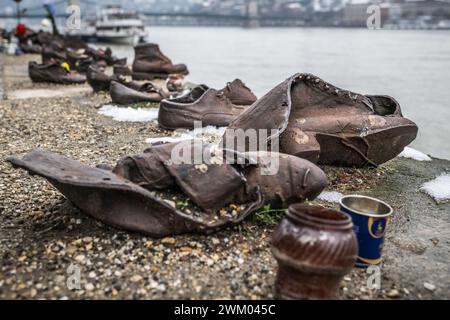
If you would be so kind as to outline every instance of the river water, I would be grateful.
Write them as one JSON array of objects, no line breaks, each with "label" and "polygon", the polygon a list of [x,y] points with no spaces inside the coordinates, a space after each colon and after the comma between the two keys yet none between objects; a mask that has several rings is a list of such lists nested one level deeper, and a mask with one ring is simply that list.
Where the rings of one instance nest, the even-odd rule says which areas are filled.
[{"label": "river water", "polygon": [[[182,62],[187,64],[190,71],[189,80],[198,83],[204,83],[219,89],[235,78],[241,78],[259,97],[294,73],[308,71],[339,87],[366,94],[384,94],[393,96],[400,102],[404,115],[417,123],[419,127],[419,135],[412,147],[437,157],[450,159],[450,31],[393,31],[354,29],[302,28],[268,28],[252,29],[230,28],[170,27],[149,27],[149,41],[159,43],[161,48],[175,63]],[[112,46],[118,56],[127,56],[131,63],[133,58],[132,48],[125,46]]]}]

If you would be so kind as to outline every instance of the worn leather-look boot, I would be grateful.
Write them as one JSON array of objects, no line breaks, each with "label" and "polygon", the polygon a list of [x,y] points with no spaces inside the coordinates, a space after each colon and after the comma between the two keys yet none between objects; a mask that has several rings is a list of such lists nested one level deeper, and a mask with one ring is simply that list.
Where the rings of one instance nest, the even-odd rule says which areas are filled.
[{"label": "worn leather-look boot", "polygon": [[124,105],[140,102],[153,102],[157,103],[161,101],[165,96],[163,92],[157,88],[152,84],[148,82],[143,84],[139,84],[135,83],[127,84],[126,82],[122,83],[116,81],[112,81],[110,85],[110,95],[113,103]]},{"label": "worn leather-look boot", "polygon": [[322,164],[359,167],[366,166],[377,166],[395,157],[410,143],[415,139],[419,128],[415,123],[403,117],[398,102],[390,96],[381,96],[363,95],[338,88],[311,74],[295,74],[269,92],[231,123],[224,135],[224,144],[229,139],[234,139],[233,129],[253,129],[278,130],[278,136],[280,140],[280,151],[285,153],[295,155]]},{"label": "worn leather-look boot", "polygon": [[180,64],[174,65],[170,59],[161,52],[158,44],[148,43],[146,44],[140,44],[135,47],[135,58],[132,67],[133,74],[132,75],[134,80],[151,80],[157,78],[167,78],[169,74],[189,74],[185,64]]},{"label": "worn leather-look boot", "polygon": [[47,64],[51,62],[52,59],[60,63],[67,62],[67,55],[65,51],[61,50],[60,50],[55,46],[45,46],[43,47],[42,48],[41,54],[42,62],[43,64]]},{"label": "worn leather-look boot", "polygon": [[[323,190],[327,183],[326,177],[322,170],[308,161],[296,157],[274,153],[270,156],[279,161],[279,169],[272,175],[264,176],[262,172],[267,163],[259,157],[266,158],[266,155],[256,156],[257,161],[248,165],[229,164],[223,157],[223,153],[212,145],[205,144],[196,140],[153,146],[142,154],[127,157],[118,162],[113,171],[87,166],[82,163],[48,151],[37,149],[27,154],[22,158],[8,158],[9,162],[34,174],[44,177],[78,208],[87,214],[107,224],[127,230],[145,233],[153,237],[161,237],[189,232],[201,232],[208,233],[230,225],[239,223],[267,203],[274,209],[285,208],[292,202],[301,202],[307,199],[312,200]],[[204,163],[177,163],[171,154],[178,149],[191,150],[190,154],[214,155],[219,161]],[[192,211],[186,211],[176,203],[167,200],[160,192],[178,192],[180,199],[190,199],[195,206]]]},{"label": "worn leather-look boot", "polygon": [[[80,54],[73,51],[67,50],[60,50],[56,47],[42,47],[42,62],[45,64],[51,63],[53,61],[60,63],[68,63],[71,69],[76,71],[82,74],[86,74],[87,70],[89,66],[94,60],[89,56],[84,54]],[[101,62],[99,61],[96,63],[98,64]]]},{"label": "worn leather-look boot", "polygon": [[188,129],[194,128],[194,121],[201,121],[203,126],[227,126],[233,119],[244,111],[247,107],[234,105],[223,93],[213,89],[208,89],[204,91],[205,87],[198,87],[188,95],[175,99],[165,99],[161,102],[158,117],[159,126],[164,129],[173,130],[181,128]]},{"label": "worn leather-look boot", "polygon": [[94,92],[103,91],[109,91],[111,82],[114,81],[120,81],[119,77],[115,75],[110,76],[105,73],[105,67],[101,66],[96,63],[92,63],[88,68],[86,75],[87,81],[89,85],[93,88]]},{"label": "worn leather-look boot", "polygon": [[38,64],[34,61],[30,61],[28,68],[30,78],[34,82],[46,82],[62,84],[80,84],[86,82],[86,77],[73,71],[71,72],[68,71],[63,67],[57,63],[42,64]]}]

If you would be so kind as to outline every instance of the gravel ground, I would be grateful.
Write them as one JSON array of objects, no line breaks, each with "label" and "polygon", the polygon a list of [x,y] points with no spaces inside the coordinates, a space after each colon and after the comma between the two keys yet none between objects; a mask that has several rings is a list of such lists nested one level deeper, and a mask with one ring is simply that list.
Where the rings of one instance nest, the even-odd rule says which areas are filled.
[{"label": "gravel ground", "polygon": [[[97,108],[110,100],[106,94],[83,93],[54,99],[38,98],[0,101],[0,299],[18,298],[71,299],[84,298],[153,299],[157,298],[184,299],[252,299],[271,298],[276,270],[276,262],[270,252],[269,240],[275,227],[273,220],[262,217],[253,217],[241,224],[207,236],[195,234],[155,239],[114,229],[85,216],[42,178],[28,176],[23,170],[14,170],[4,159],[11,155],[21,155],[37,147],[48,149],[92,165],[103,163],[113,164],[122,156],[141,152],[147,146],[144,139],[165,134],[152,123],[116,122],[97,113]],[[368,289],[366,285],[369,276],[364,269],[355,269],[342,281],[341,298],[346,299],[449,298],[448,276],[449,236],[438,233],[437,243],[427,242],[425,247],[403,249],[405,242],[394,233],[400,230],[406,236],[415,236],[404,230],[408,217],[402,213],[410,210],[404,206],[405,199],[391,194],[385,197],[400,198],[394,205],[401,213],[391,229],[386,250],[386,261],[382,269],[381,290]],[[377,169],[360,170],[325,168],[331,180],[330,190],[376,194],[384,194],[383,184],[391,186],[416,164],[410,160],[396,160]],[[33,85],[26,76],[26,62],[34,56],[10,57],[0,56],[0,68],[4,64],[4,89],[6,94],[12,90],[37,87],[64,90],[61,85]],[[426,200],[426,206],[436,214],[436,219],[445,219],[443,226],[448,227],[449,205],[438,206],[421,194]],[[435,274],[429,280],[416,265],[415,261],[430,267]],[[445,267],[426,259],[425,251],[442,257]],[[71,288],[72,281],[79,270],[80,288]],[[449,162],[438,162],[439,170],[450,170]],[[429,174],[422,173],[417,179],[426,179]],[[404,276],[405,272],[417,276],[413,278]],[[415,174],[410,174],[408,179],[415,179]]]}]

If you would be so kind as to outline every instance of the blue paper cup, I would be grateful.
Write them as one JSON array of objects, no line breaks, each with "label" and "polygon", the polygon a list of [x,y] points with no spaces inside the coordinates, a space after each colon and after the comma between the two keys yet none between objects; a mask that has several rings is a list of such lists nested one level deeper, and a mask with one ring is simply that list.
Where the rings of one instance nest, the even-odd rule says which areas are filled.
[{"label": "blue paper cup", "polygon": [[371,265],[379,265],[382,261],[382,250],[386,229],[390,218],[393,212],[393,208],[381,200],[361,195],[351,195],[340,198],[340,211],[351,216],[353,223],[353,229],[357,237],[359,248],[358,256],[356,266],[363,267],[367,267]]}]

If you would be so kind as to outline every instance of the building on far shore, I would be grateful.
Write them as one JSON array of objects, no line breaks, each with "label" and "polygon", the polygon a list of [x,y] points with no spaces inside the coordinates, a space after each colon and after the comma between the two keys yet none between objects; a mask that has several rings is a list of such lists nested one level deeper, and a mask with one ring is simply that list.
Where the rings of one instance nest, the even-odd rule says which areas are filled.
[{"label": "building on far shore", "polygon": [[363,2],[359,1],[357,2],[350,2],[343,8],[342,13],[342,17],[341,21],[340,26],[353,27],[366,27],[368,18],[370,14],[366,12],[370,5],[374,4],[380,6],[380,16],[381,28],[383,25],[389,18],[389,13],[390,5],[391,4],[377,1],[369,2],[365,1]]},{"label": "building on far shore", "polygon": [[[378,5],[380,9],[380,28],[420,29],[450,29],[450,0],[169,0],[130,0],[121,2],[125,9],[134,9],[139,8],[139,13],[145,16],[146,23],[152,25],[226,26],[287,26],[354,27],[367,28],[367,20],[370,15],[367,10],[370,5]],[[12,21],[9,26],[14,25],[15,21],[14,16],[15,12],[12,0],[0,0],[0,9],[3,4],[4,10],[0,10],[0,24],[8,26],[8,21]],[[32,0],[22,0],[23,8],[28,8],[25,18],[33,16],[40,21],[45,14],[41,6],[34,5]],[[99,0],[95,2],[72,0],[80,3],[82,12],[95,12],[100,5],[119,0]],[[56,6],[58,17],[64,20],[67,15],[65,11],[68,1],[57,1]]]},{"label": "building on far shore", "polygon": [[350,27],[362,27],[366,26],[366,21],[370,14],[367,11],[368,7],[373,4],[380,6],[381,27],[386,25],[409,28],[428,28],[437,27],[441,21],[450,21],[450,2],[441,0],[403,0],[381,1],[368,1],[363,2],[350,2],[346,4],[342,11],[342,18],[339,25]]}]

